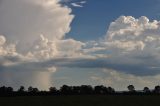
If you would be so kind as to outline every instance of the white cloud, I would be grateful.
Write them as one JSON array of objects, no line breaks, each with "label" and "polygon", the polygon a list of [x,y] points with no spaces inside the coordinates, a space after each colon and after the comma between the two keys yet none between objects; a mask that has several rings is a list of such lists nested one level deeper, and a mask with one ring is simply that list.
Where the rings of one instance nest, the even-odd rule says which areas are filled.
[{"label": "white cloud", "polygon": [[82,1],[79,3],[83,4],[87,3],[87,1]]},{"label": "white cloud", "polygon": [[[23,73],[20,81],[25,81],[21,83],[23,83],[27,80],[32,79],[36,79],[30,84],[36,84],[33,82],[46,82],[44,83],[40,83],[40,87],[46,88],[48,87],[46,83],[50,83],[50,75],[42,74],[41,73],[45,71],[56,72],[56,68],[52,65],[47,65],[43,66],[40,64],[48,59],[58,55],[58,53],[61,57],[62,52],[58,49],[62,49],[62,45],[61,47],[60,44],[69,44],[68,47],[70,46],[74,48],[71,53],[74,54],[80,47],[81,43],[71,39],[65,40],[63,39],[66,33],[70,32],[70,23],[74,17],[71,13],[71,9],[65,6],[62,7],[59,3],[59,0],[4,0],[1,2],[0,11],[1,16],[0,21],[0,34],[4,35],[0,37],[0,68],[4,74],[10,73],[14,70],[14,75],[9,76],[11,80],[16,80],[17,75],[16,74],[20,75],[20,73],[27,72],[26,77]],[[3,75],[1,73],[1,79],[5,79]],[[67,47],[67,52],[66,54],[70,53],[70,49],[69,51]],[[32,73],[36,73],[31,76],[29,75]],[[73,47],[72,45],[73,42]],[[6,83],[7,85],[7,80]]]},{"label": "white cloud", "polygon": [[0,35],[0,56],[16,56],[19,54],[16,52],[16,48],[14,44],[8,44],[10,45],[6,44],[6,38],[2,35]]},{"label": "white cloud", "polygon": [[0,46],[4,45],[4,44],[6,41],[5,37],[2,35],[0,35]]},{"label": "white cloud", "polygon": [[[135,17],[127,16],[120,16],[116,21],[112,22],[107,32],[106,39],[105,43],[108,48],[109,51],[113,52],[113,57],[114,55],[114,51],[117,51],[116,54],[123,57],[125,62],[125,58],[129,58],[135,62],[136,63],[139,61],[141,61],[142,65],[141,63],[142,67],[145,64],[144,68],[145,67],[151,67],[152,65],[159,66],[159,60],[156,60],[160,58],[159,51],[160,53],[159,45],[160,47],[160,39],[159,35],[160,31],[160,22],[156,20],[155,20],[151,22],[148,18],[143,16],[138,19],[133,18]],[[151,63],[150,61],[155,62],[155,64]],[[147,61],[146,62],[147,57],[148,59],[149,57],[149,61]],[[140,58],[135,58],[138,57]],[[146,58],[142,58],[145,57],[146,57]]]},{"label": "white cloud", "polygon": [[[154,75],[158,73],[159,73],[159,68],[151,68],[154,67],[159,67],[160,63],[159,58],[160,60],[160,56],[159,54],[160,50],[159,45],[160,47],[160,39],[159,35],[160,31],[160,22],[156,20],[150,21],[147,17],[143,16],[137,19],[131,16],[120,16],[120,17],[110,24],[110,25],[104,40],[94,41],[86,43],[86,47],[87,48],[83,49],[85,53],[87,53],[93,56],[100,55],[104,56],[104,58],[98,58],[97,56],[97,61],[99,61],[104,64],[103,66],[107,68],[112,69],[119,71],[123,71],[131,74],[142,75]],[[98,63],[97,66],[98,68]]]},{"label": "white cloud", "polygon": [[[82,51],[83,46],[86,44],[81,42],[73,39],[64,39],[66,33],[70,32],[70,25],[74,15],[71,14],[71,9],[65,6],[63,7],[59,4],[59,0],[34,0],[36,1],[28,0],[15,0],[9,1],[11,0],[6,0],[1,2],[0,13],[1,15],[0,22],[0,34],[4,34],[0,36],[0,68],[3,74],[0,74],[2,80],[6,80],[4,83],[7,85],[12,85],[20,86],[20,84],[24,85],[28,84],[39,86],[46,89],[47,87],[51,86],[50,75],[52,71],[52,75],[57,71],[57,67],[54,63],[46,64],[51,60],[57,58],[72,58],[77,58],[86,57]],[[8,73],[12,73],[10,78],[6,78]],[[19,85],[14,83],[11,81],[19,81]],[[17,75],[22,75],[18,80]],[[45,83],[40,83],[38,82],[47,82]],[[43,74],[44,72],[49,74]],[[26,82],[27,79],[30,82]],[[34,80],[33,82],[30,80]]]},{"label": "white cloud", "polygon": [[[66,33],[70,31],[70,24],[74,16],[75,15],[71,15],[71,9],[67,7],[63,7],[59,4],[59,0],[10,0],[3,0],[1,4],[0,11],[1,16],[0,21],[0,34],[5,35],[6,39],[7,37],[8,42],[14,43],[18,42],[17,49],[17,51],[23,52],[29,49],[29,48],[33,43],[39,36],[41,34],[42,34],[46,37],[51,40],[58,39],[63,39]],[[29,45],[27,46],[24,48],[25,45]]]},{"label": "white cloud", "polygon": [[159,31],[160,27],[159,22],[155,20],[152,22],[150,22],[148,18],[143,16],[138,19],[133,18],[135,17],[127,16],[121,16],[114,22],[112,22],[110,26],[108,32],[107,30],[106,40],[107,44],[108,44],[112,47],[110,48],[123,49],[123,51],[135,51],[133,50],[145,51],[148,49],[154,49],[156,53],[156,49],[159,44],[159,42],[160,38],[158,34],[160,30]]},{"label": "white cloud", "polygon": [[64,57],[78,57],[82,55],[83,55],[81,51],[83,46],[85,45],[85,44],[79,41],[78,41],[71,39],[64,39],[66,40],[59,41],[58,40],[57,45],[59,53],[58,55],[61,57],[61,56]]},{"label": "white cloud", "polygon": [[83,6],[77,3],[71,3],[72,6],[77,7],[83,7]]},{"label": "white cloud", "polygon": [[83,3],[84,4],[87,2],[85,1],[81,1],[79,2],[72,3],[70,4],[74,7],[83,7]]},{"label": "white cloud", "polygon": [[35,58],[39,60],[42,60],[51,59],[55,57],[77,57],[82,55],[82,54],[81,50],[83,45],[85,45],[85,44],[79,41],[73,40],[75,39],[71,39],[55,40],[50,40],[46,38],[42,35],[41,35],[39,39],[35,42],[34,43],[34,47],[29,51],[27,56],[31,58]]}]

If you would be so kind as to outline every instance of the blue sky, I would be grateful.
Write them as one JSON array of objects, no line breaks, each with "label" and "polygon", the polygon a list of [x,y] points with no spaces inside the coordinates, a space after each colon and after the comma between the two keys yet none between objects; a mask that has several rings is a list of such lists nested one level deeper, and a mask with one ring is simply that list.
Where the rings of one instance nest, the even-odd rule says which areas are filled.
[{"label": "blue sky", "polygon": [[[112,21],[113,21],[118,17],[122,15],[128,16],[132,16],[137,18],[141,16],[147,16],[150,20],[154,20],[155,19],[159,20],[160,12],[159,5],[160,7],[160,1],[156,0],[123,0],[119,1],[109,0],[87,0],[87,3],[83,5],[85,6],[82,8],[77,8],[70,5],[69,6],[73,9],[72,12],[75,16],[75,17],[71,25],[72,29],[71,29],[70,33],[67,34],[67,37],[75,38],[75,39],[83,41],[93,40],[98,39],[106,34],[108,26],[109,26]],[[79,2],[74,0],[72,1],[69,2]]]}]

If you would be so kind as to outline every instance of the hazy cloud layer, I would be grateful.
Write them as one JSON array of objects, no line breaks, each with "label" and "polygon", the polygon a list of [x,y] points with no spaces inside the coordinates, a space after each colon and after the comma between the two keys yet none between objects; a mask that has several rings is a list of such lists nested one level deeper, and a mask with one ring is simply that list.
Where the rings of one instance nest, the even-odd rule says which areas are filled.
[{"label": "hazy cloud layer", "polygon": [[136,76],[131,74],[127,74],[122,72],[118,72],[114,70],[109,70],[103,69],[103,74],[104,74],[103,76],[95,75],[94,75],[90,77],[93,81],[97,81],[96,82],[107,86],[111,86],[115,88],[117,89],[115,90],[127,90],[127,86],[131,84],[135,85],[135,88],[139,90],[141,90],[147,85],[150,89],[154,89],[154,86],[159,84],[160,79],[160,75],[150,76],[142,76],[144,77]]}]

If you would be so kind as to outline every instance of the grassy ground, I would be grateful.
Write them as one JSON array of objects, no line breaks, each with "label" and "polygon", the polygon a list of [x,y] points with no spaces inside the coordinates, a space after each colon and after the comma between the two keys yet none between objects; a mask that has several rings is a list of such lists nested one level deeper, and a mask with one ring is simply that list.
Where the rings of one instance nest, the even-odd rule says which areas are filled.
[{"label": "grassy ground", "polygon": [[38,96],[40,97],[0,97],[0,106],[157,106],[155,105],[159,106],[160,104],[160,96],[46,96],[42,97]]}]

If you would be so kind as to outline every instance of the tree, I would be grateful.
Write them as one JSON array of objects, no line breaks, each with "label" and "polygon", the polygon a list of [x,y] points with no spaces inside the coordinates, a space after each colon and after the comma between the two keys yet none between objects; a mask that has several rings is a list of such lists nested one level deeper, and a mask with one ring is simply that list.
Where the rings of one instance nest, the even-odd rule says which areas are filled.
[{"label": "tree", "polygon": [[144,87],[143,92],[146,93],[150,93],[150,89],[148,87]]},{"label": "tree", "polygon": [[38,88],[33,88],[32,92],[37,93],[39,92]]},{"label": "tree", "polygon": [[19,87],[18,92],[25,92],[25,87],[24,86],[20,86],[20,89]]},{"label": "tree", "polygon": [[108,87],[108,93],[115,93],[115,92],[114,88],[110,87]]},{"label": "tree", "polygon": [[31,85],[28,89],[28,92],[35,93],[37,93],[39,91],[38,88],[33,88]]},{"label": "tree", "polygon": [[[102,85],[98,86],[95,86],[94,88],[94,92],[97,94],[104,94],[108,93],[108,88]],[[112,90],[113,90],[113,89],[112,88]]]},{"label": "tree", "polygon": [[81,90],[81,87],[79,86],[73,86],[72,89],[73,94],[80,94]]},{"label": "tree", "polygon": [[50,87],[49,90],[50,93],[56,93],[57,91],[58,90],[54,87]]},{"label": "tree", "polygon": [[13,88],[11,87],[7,87],[3,86],[1,87],[0,88],[0,92],[3,93],[9,93],[13,92]]},{"label": "tree", "polygon": [[33,88],[31,85],[29,88],[28,86],[28,92],[32,92]]},{"label": "tree", "polygon": [[6,92],[11,93],[13,92],[13,88],[11,87],[7,87],[6,90]]},{"label": "tree", "polygon": [[13,88],[11,87],[7,87],[4,86],[0,87],[0,95],[11,95],[13,92]]},{"label": "tree", "polygon": [[67,85],[63,85],[60,89],[60,92],[63,94],[72,94],[72,87]]},{"label": "tree", "polygon": [[160,93],[160,86],[158,85],[156,86],[155,87],[154,92],[156,93]]},{"label": "tree", "polygon": [[0,87],[0,91],[1,93],[5,93],[6,92],[6,88],[7,87],[4,86]]},{"label": "tree", "polygon": [[80,88],[80,93],[83,94],[92,94],[93,93],[93,89],[92,86],[88,85],[81,85]]},{"label": "tree", "polygon": [[135,87],[132,85],[130,85],[126,88],[128,88],[129,92],[135,92]]}]

